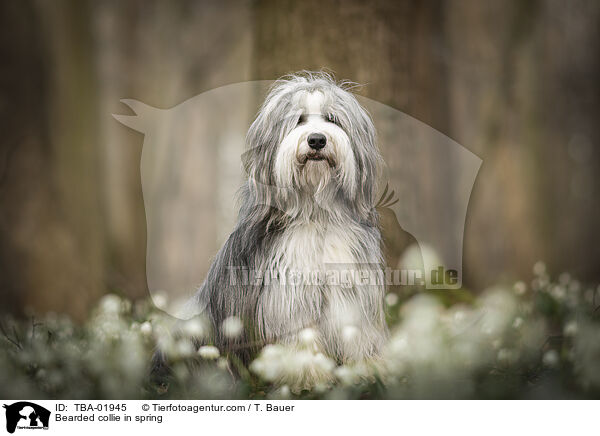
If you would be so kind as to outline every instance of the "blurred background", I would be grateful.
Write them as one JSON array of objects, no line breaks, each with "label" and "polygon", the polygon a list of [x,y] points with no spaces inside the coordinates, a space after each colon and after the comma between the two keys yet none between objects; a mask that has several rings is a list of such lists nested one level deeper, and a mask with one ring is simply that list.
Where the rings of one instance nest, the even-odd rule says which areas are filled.
[{"label": "blurred background", "polygon": [[[146,226],[140,179],[140,158],[144,136],[114,121],[112,113],[129,113],[118,100],[132,97],[155,107],[170,108],[195,95],[223,85],[250,80],[268,80],[302,69],[330,69],[339,78],[363,83],[360,94],[407,113],[453,139],[483,159],[469,205],[464,237],[463,284],[476,292],[496,282],[532,278],[531,265],[543,259],[552,275],[567,271],[584,282],[600,282],[599,184],[600,96],[600,2],[593,0],[503,1],[300,1],[52,1],[8,0],[0,3],[0,286],[0,311],[21,313],[26,309],[65,312],[81,320],[98,298],[109,290],[130,298],[147,297],[145,266]],[[444,183],[444,174],[431,173],[424,176],[433,183]],[[214,225],[218,217],[207,214],[198,225]],[[209,186],[205,192],[209,201],[220,191]],[[205,247],[209,256],[215,248]]]}]

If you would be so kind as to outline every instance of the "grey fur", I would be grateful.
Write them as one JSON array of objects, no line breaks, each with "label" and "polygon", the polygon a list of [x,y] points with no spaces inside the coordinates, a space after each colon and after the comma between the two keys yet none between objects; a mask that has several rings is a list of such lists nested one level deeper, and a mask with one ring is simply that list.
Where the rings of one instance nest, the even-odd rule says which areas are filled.
[{"label": "grey fur", "polygon": [[[348,288],[324,284],[310,285],[292,285],[277,283],[246,283],[247,271],[267,271],[273,268],[294,267],[295,263],[323,268],[318,259],[329,256],[350,257],[353,261],[337,263],[330,268],[374,269],[380,274],[382,262],[377,214],[375,210],[376,181],[380,157],[377,151],[374,126],[368,114],[347,89],[351,83],[336,84],[330,74],[303,72],[276,80],[247,135],[247,150],[242,160],[249,178],[240,191],[241,206],[235,229],[215,258],[204,283],[190,302],[197,313],[203,312],[210,317],[214,327],[214,343],[222,350],[236,352],[246,363],[260,344],[275,342],[296,344],[300,329],[312,326],[319,335],[319,350],[340,362],[345,362],[376,358],[387,335],[383,308],[384,284],[355,285]],[[298,101],[316,90],[323,96],[323,112],[332,113],[343,132],[332,126],[324,125],[325,134],[348,138],[352,155],[347,157],[350,167],[343,167],[341,155],[332,155],[332,167],[322,163],[312,163],[311,177],[318,180],[312,188],[302,173],[308,169],[297,162],[282,162],[292,166],[289,185],[278,183],[275,165],[282,142],[295,129],[302,108]],[[231,315],[242,319],[245,327],[243,335],[233,339],[224,335],[221,328],[222,322]],[[344,337],[345,322],[352,324],[358,333],[355,338]]]}]

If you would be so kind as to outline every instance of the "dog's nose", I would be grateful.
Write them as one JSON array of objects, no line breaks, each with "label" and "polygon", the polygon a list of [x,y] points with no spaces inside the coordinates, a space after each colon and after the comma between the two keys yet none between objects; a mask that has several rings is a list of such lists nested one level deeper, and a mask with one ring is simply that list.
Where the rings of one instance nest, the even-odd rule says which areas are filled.
[{"label": "dog's nose", "polygon": [[308,140],[308,144],[312,149],[319,150],[323,148],[324,148],[327,142],[325,135],[318,133],[311,133],[308,137],[307,142]]}]

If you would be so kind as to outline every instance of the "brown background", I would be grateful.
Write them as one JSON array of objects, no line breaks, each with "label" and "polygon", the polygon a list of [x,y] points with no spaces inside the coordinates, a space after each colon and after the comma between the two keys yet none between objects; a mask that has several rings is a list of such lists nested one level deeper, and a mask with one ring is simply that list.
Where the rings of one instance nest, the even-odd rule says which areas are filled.
[{"label": "brown background", "polygon": [[[600,39],[600,1],[502,1],[266,1],[7,1],[0,3],[0,307],[3,311],[20,312],[27,307],[68,312],[80,319],[101,293],[112,290],[134,298],[145,296],[145,221],[139,171],[142,136],[118,124],[110,114],[125,112],[118,100],[127,96],[166,109],[204,91],[240,81],[276,78],[296,70],[329,68],[340,78],[364,83],[361,94],[405,112],[456,140],[484,159],[470,203],[465,232],[464,272],[466,286],[477,291],[497,282],[530,277],[532,264],[542,258],[553,274],[566,270],[587,283],[600,281],[599,191]],[[432,180],[444,174],[430,174]]]}]

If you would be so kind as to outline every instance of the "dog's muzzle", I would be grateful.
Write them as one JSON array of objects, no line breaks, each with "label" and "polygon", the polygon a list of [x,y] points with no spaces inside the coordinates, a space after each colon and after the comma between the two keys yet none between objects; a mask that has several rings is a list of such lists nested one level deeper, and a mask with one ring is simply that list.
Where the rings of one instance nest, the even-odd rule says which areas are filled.
[{"label": "dog's muzzle", "polygon": [[307,142],[310,148],[314,150],[320,150],[325,147],[327,143],[327,139],[326,136],[320,133],[312,133],[307,137]]}]

